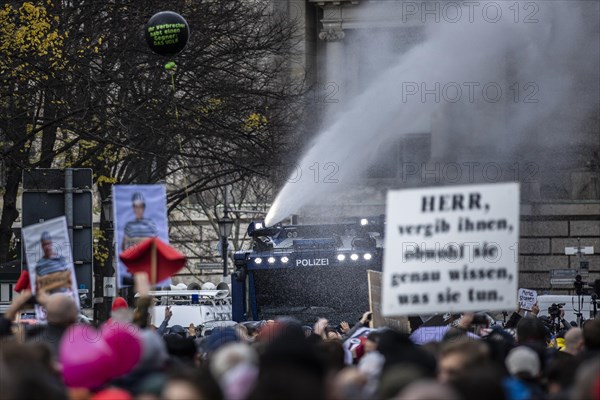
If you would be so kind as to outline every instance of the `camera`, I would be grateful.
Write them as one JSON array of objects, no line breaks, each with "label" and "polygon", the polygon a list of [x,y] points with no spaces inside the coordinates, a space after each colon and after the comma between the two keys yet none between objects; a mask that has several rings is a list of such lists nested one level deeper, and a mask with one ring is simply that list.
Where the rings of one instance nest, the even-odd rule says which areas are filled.
[{"label": "camera", "polygon": [[560,316],[560,312],[565,303],[553,303],[548,309],[548,313],[552,319],[561,317]]}]

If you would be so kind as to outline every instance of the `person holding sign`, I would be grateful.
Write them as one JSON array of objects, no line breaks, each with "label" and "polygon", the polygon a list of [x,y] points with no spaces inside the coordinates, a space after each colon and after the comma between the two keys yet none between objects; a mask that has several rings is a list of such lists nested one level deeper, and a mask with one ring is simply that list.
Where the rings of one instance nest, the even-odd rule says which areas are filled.
[{"label": "person holding sign", "polygon": [[519,288],[518,294],[519,306],[523,310],[531,311],[537,303],[537,292],[533,290],[523,288]]},{"label": "person holding sign", "polygon": [[57,293],[70,293],[72,284],[71,281],[71,272],[63,256],[54,255],[52,239],[48,231],[44,231],[41,236],[40,240],[43,254],[43,257],[39,259],[35,267],[37,291],[42,289],[50,294]]},{"label": "person holding sign", "polygon": [[145,204],[145,200],[141,192],[135,192],[132,197],[132,205],[135,216],[136,219],[128,222],[125,226],[124,231],[124,237],[122,243],[122,250],[125,250],[144,239],[151,237],[158,237],[158,231],[155,224],[152,220],[144,218]]}]

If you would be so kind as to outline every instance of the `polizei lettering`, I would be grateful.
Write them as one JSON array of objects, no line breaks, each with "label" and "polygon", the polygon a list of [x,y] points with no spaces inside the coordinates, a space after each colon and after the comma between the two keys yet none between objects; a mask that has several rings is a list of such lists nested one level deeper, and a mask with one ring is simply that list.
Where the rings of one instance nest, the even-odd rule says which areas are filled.
[{"label": "polizei lettering", "polygon": [[296,266],[324,266],[329,265],[329,259],[327,258],[321,258],[317,259],[297,259],[296,262]]}]

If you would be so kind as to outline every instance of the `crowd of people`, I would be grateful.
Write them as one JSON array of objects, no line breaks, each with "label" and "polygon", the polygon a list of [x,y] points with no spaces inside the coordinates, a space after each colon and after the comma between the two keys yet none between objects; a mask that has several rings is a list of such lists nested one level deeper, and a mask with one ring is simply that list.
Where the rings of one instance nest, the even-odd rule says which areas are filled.
[{"label": "crowd of people", "polygon": [[34,399],[129,399],[152,400],[224,399],[231,400],[254,399],[394,399],[501,400],[550,399],[600,400],[600,319],[588,320],[582,328],[569,326],[557,335],[553,335],[542,319],[533,314],[525,317],[516,312],[504,326],[495,326],[473,331],[473,314],[463,314],[455,325],[443,331],[443,336],[430,341],[416,341],[415,333],[428,327],[413,326],[413,335],[388,328],[370,329],[370,313],[364,313],[354,325],[344,322],[334,326],[322,317],[309,327],[290,317],[213,329],[208,335],[201,336],[191,327],[169,326],[170,310],[165,311],[165,320],[156,326],[149,321],[150,298],[143,295],[132,310],[121,297],[115,300],[111,319],[98,329],[78,323],[78,310],[72,298],[61,294],[54,294],[42,300],[47,312],[47,324],[24,330],[12,320],[31,297],[30,292],[22,292],[0,320],[0,397],[7,400]]}]

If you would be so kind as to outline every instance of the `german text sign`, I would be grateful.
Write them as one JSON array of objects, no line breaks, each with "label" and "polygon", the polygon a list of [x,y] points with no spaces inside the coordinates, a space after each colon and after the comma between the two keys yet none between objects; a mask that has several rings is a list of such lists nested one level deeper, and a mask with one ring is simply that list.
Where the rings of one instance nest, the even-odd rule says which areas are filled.
[{"label": "german text sign", "polygon": [[518,296],[519,306],[521,309],[531,311],[533,306],[537,300],[537,292],[533,290],[528,289],[520,288],[518,292]]},{"label": "german text sign", "polygon": [[387,215],[383,277],[383,291],[382,312],[384,316],[470,311],[511,310],[517,307],[517,275],[519,212],[519,183],[501,183],[496,184],[389,191],[387,197]]}]

